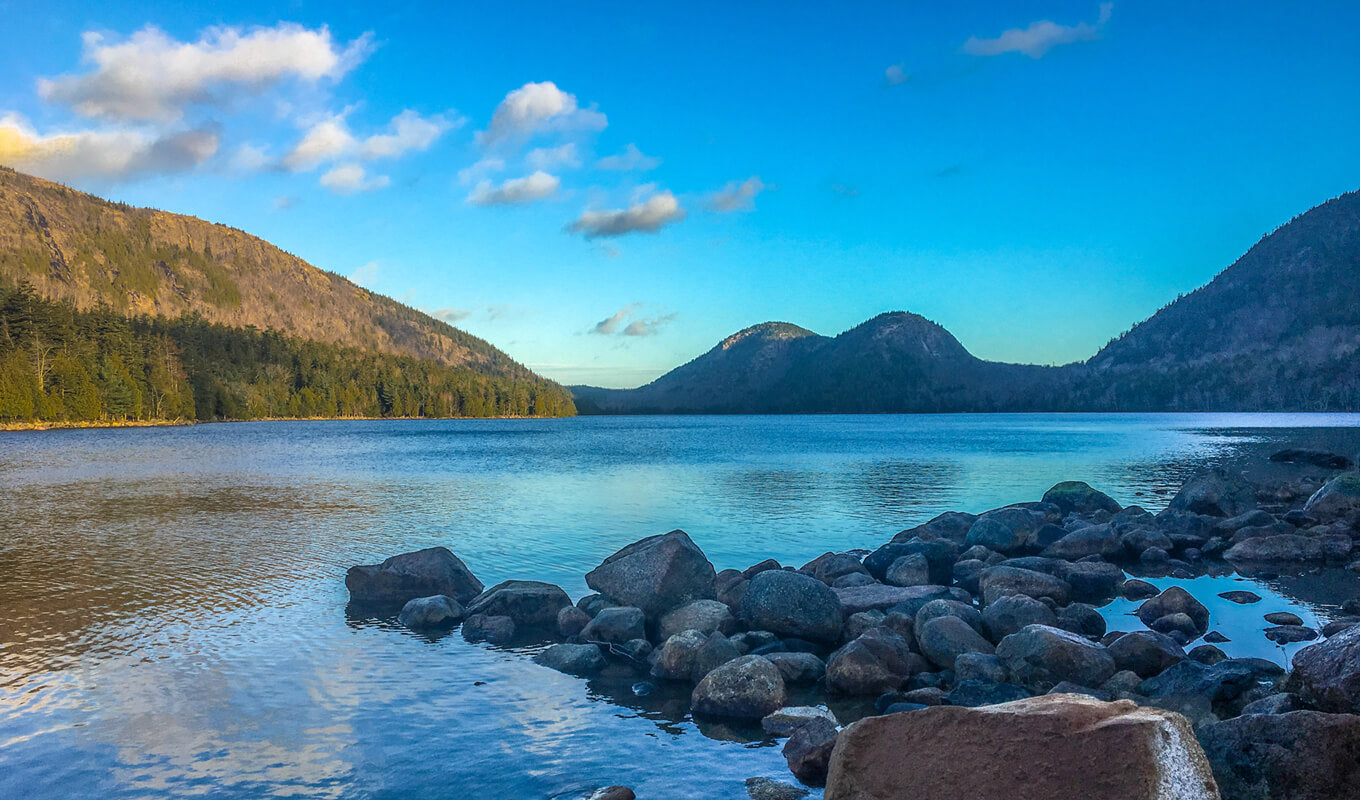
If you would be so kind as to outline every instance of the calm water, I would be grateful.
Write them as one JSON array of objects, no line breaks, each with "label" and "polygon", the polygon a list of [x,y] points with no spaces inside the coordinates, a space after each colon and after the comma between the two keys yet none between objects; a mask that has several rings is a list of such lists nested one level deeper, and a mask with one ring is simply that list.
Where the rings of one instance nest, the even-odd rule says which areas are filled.
[{"label": "calm water", "polygon": [[[749,775],[788,776],[777,748],[688,721],[683,702],[667,694],[633,697],[626,674],[583,681],[537,667],[524,651],[466,644],[457,634],[427,639],[383,621],[345,618],[344,568],[438,543],[454,549],[487,585],[512,577],[558,582],[575,598],[587,592],[582,575],[624,543],[678,527],[687,530],[719,568],[744,567],[768,556],[798,565],[827,550],[876,547],[897,531],[949,509],[974,511],[1034,498],[1060,479],[1083,479],[1127,502],[1158,510],[1186,474],[1202,463],[1256,457],[1278,445],[1324,445],[1348,453],[1360,452],[1360,417],[1342,415],[999,415],[963,416],[585,418],[553,421],[252,423],[185,428],[0,434],[0,797],[400,797],[573,797],[597,785],[626,782],[647,798],[741,798]],[[1262,612],[1292,608],[1318,623],[1358,587],[1331,572],[1255,582],[1229,576],[1197,579],[1195,591],[1251,587],[1267,599],[1245,610],[1215,602],[1214,625],[1231,637],[1230,654],[1289,655],[1260,637]],[[1105,609],[1113,627],[1127,629],[1138,623],[1118,602]]]}]

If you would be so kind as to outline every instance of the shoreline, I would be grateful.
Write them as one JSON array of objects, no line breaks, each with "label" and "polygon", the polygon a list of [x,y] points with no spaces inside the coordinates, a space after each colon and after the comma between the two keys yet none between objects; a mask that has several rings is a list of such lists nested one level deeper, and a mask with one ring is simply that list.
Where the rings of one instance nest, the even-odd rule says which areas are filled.
[{"label": "shoreline", "polygon": [[487,420],[538,420],[567,419],[571,417],[505,415],[481,417],[373,417],[351,416],[323,417],[265,417],[250,419],[199,420],[151,420],[0,422],[0,433],[68,430],[171,427],[268,422],[330,422],[353,421],[464,421]]}]

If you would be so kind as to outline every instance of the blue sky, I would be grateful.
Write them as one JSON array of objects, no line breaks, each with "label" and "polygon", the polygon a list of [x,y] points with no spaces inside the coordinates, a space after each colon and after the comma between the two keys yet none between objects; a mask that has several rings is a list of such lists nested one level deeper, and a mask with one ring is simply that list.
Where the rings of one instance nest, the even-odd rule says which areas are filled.
[{"label": "blue sky", "polygon": [[815,3],[563,4],[446,3],[388,12],[369,4],[44,3],[1,3],[0,50],[0,161],[100,194],[230,224],[482,336],[540,372],[568,383],[634,386],[704,352],[724,336],[758,321],[783,320],[834,335],[884,310],[912,310],[943,324],[980,358],[1057,364],[1086,358],[1112,337],[1213,276],[1272,228],[1325,199],[1360,187],[1360,6],[1354,3],[1180,2]]}]

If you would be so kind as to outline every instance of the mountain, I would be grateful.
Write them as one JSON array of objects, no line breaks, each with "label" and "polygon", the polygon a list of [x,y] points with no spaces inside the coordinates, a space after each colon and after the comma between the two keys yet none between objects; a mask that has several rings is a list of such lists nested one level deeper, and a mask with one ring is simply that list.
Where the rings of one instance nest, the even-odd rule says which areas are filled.
[{"label": "mountain", "polygon": [[772,413],[1014,411],[1360,410],[1360,193],[1349,193],[1310,210],[1271,233],[1202,288],[1175,301],[1106,346],[1086,362],[1056,368],[1006,364],[977,359],[944,328],[917,315],[901,312],[885,313],[831,339],[783,322],[757,325],[728,338],[707,353],[647,385],[627,391],[570,386],[582,413]]}]

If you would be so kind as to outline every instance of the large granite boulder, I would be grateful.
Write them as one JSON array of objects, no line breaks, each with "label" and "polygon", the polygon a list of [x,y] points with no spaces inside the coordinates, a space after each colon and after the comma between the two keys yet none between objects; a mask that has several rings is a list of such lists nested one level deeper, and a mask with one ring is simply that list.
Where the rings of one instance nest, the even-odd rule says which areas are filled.
[{"label": "large granite boulder", "polygon": [[1143,678],[1150,678],[1160,674],[1186,658],[1186,653],[1180,645],[1169,636],[1149,630],[1124,634],[1110,644],[1107,649],[1115,661],[1117,670],[1128,670]]},{"label": "large granite boulder", "polygon": [[676,530],[669,533],[645,538],[622,548],[586,575],[586,582],[593,589],[622,604],[640,608],[649,619],[654,619],[675,608],[698,599],[715,599],[716,593],[714,568],[702,551],[682,530]]},{"label": "large granite boulder", "polygon": [[1198,633],[1202,634],[1208,629],[1210,614],[1207,608],[1184,589],[1178,586],[1171,586],[1156,596],[1145,601],[1137,610],[1138,618],[1150,627],[1161,618],[1177,614],[1184,614],[1189,617]]},{"label": "large granite boulder", "polygon": [[705,675],[693,691],[691,698],[693,713],[703,716],[759,720],[785,705],[786,689],[778,669],[766,659],[756,655],[747,655],[725,663]]},{"label": "large granite boulder", "polygon": [[1050,488],[1043,496],[1042,501],[1058,506],[1064,515],[1071,513],[1089,514],[1104,510],[1114,515],[1122,510],[1120,504],[1109,496],[1091,487],[1083,481],[1063,481]]},{"label": "large granite boulder", "polygon": [[998,642],[1004,637],[1017,632],[1028,625],[1035,624],[1057,627],[1058,617],[1047,604],[1025,595],[1017,594],[998,598],[983,609],[981,616],[983,629],[993,642]]},{"label": "large granite boulder", "polygon": [[379,606],[399,607],[411,599],[446,594],[465,605],[483,591],[483,586],[460,559],[445,547],[434,547],[390,557],[380,564],[351,567],[346,573],[345,582],[352,603]]},{"label": "large granite boulder", "polygon": [[996,649],[996,654],[1014,681],[1034,691],[1045,692],[1064,681],[1087,687],[1097,687],[1112,676],[1116,670],[1115,661],[1106,648],[1074,633],[1050,626],[1031,625],[1002,639]]},{"label": "large granite boulder", "polygon": [[1139,707],[1131,701],[1103,702],[1081,695],[1058,694],[975,708],[939,706],[912,712],[863,719],[842,731],[832,751],[825,800],[961,800],[1219,800],[1210,766],[1187,721],[1175,713]]},{"label": "large granite boulder", "polygon": [[707,635],[697,630],[688,630],[671,636],[659,647],[653,660],[650,672],[653,677],[670,680],[697,682],[718,666],[741,657],[742,654],[732,642],[717,631]]},{"label": "large granite boulder", "polygon": [[848,553],[827,552],[801,567],[798,572],[815,578],[830,586],[839,578],[854,574],[867,574],[867,570],[857,557]]},{"label": "large granite boulder", "polygon": [[909,604],[916,606],[906,613],[914,615],[921,605],[936,599],[967,599],[967,593],[959,589],[934,585],[898,587],[881,584],[838,588],[833,590],[840,602],[843,616],[848,617],[855,613],[878,610],[885,611]]},{"label": "large granite boulder", "polygon": [[922,656],[911,651],[905,639],[882,629],[872,629],[834,652],[826,664],[826,688],[833,693],[853,695],[874,695],[900,688],[913,675],[929,668]]},{"label": "large granite boulder", "polygon": [[1045,524],[1045,517],[1025,508],[1012,506],[987,512],[978,517],[967,533],[964,543],[967,548],[979,545],[996,552],[1010,553],[1023,547],[1030,536]]},{"label": "large granite boulder", "polygon": [[1334,478],[1319,489],[1309,498],[1304,509],[1306,513],[1323,520],[1353,517],[1360,513],[1360,472],[1346,472]]},{"label": "large granite boulder", "polygon": [[939,616],[927,620],[916,629],[917,644],[922,654],[940,669],[953,669],[957,657],[966,653],[980,653],[988,655],[994,653],[994,646],[963,619],[957,616]]},{"label": "large granite boulder", "polygon": [[804,652],[775,652],[762,655],[776,666],[787,685],[814,684],[823,678],[826,672],[826,663],[813,654]]},{"label": "large granite boulder", "polygon": [[960,512],[944,512],[925,523],[903,531],[894,536],[893,541],[903,542],[916,538],[927,541],[946,540],[962,546],[968,531],[977,519],[976,515]]},{"label": "large granite boulder", "polygon": [[1197,731],[1199,739],[1210,762],[1224,800],[1335,800],[1360,797],[1360,716],[1352,714],[1331,714],[1312,711],[1294,711],[1280,714],[1251,714],[1204,726]]},{"label": "large granite boulder", "polygon": [[1046,597],[1061,605],[1065,604],[1070,600],[1071,586],[1064,581],[1052,575],[1026,568],[1006,565],[998,565],[984,570],[979,580],[979,587],[984,604],[990,604],[1003,597],[1011,595],[1023,595],[1037,599]]},{"label": "large granite boulder", "polygon": [[772,570],[759,573],[752,579],[740,603],[740,617],[752,630],[765,630],[780,635],[821,642],[834,642],[839,639],[843,622],[842,611],[837,592],[821,581],[803,574],[781,570]]},{"label": "large granite boulder", "polygon": [[1322,710],[1340,713],[1360,714],[1360,624],[1338,633],[1324,641],[1299,650],[1292,659],[1291,687],[1308,703]]},{"label": "large granite boulder", "polygon": [[535,581],[510,580],[500,583],[477,596],[468,603],[466,610],[469,615],[502,616],[509,617],[518,628],[555,628],[558,614],[562,608],[571,605],[570,599],[561,588],[553,584]]},{"label": "large granite boulder", "polygon": [[719,632],[729,636],[735,629],[735,620],[728,605],[716,600],[703,599],[694,601],[671,611],[662,616],[657,627],[657,641],[664,641],[671,636],[685,630],[699,630],[705,633]]},{"label": "large granite boulder", "polygon": [[1254,491],[1250,485],[1240,477],[1221,470],[1211,469],[1199,473],[1188,480],[1169,504],[1165,513],[1189,512],[1194,514],[1221,517],[1235,517],[1258,507]]}]

